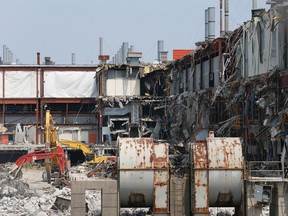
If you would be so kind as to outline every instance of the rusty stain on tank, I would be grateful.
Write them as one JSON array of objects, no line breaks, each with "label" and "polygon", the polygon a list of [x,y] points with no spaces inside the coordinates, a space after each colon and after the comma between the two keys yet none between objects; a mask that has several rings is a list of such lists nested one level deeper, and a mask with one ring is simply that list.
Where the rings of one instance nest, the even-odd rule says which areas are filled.
[{"label": "rusty stain on tank", "polygon": [[156,182],[155,185],[161,187],[163,187],[167,185],[167,183],[165,182]]}]

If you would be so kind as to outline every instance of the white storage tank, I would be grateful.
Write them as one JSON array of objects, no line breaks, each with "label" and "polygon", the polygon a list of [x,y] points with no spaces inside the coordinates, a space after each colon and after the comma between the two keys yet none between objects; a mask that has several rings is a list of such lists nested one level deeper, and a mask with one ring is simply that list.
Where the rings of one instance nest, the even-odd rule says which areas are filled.
[{"label": "white storage tank", "polygon": [[168,204],[169,205],[168,199],[169,181],[168,158],[168,143],[154,143],[152,138],[119,138],[118,141],[119,152],[118,159],[118,178],[120,203],[120,207],[151,207],[154,213],[160,214],[169,212]]},{"label": "white storage tank", "polygon": [[191,211],[196,215],[209,215],[209,207],[241,207],[244,201],[243,197],[244,183],[243,177],[244,171],[241,140],[237,137],[214,137],[214,133],[209,132],[209,137],[202,141],[198,141],[191,146],[191,163],[193,164],[191,172],[191,204],[192,208]]}]

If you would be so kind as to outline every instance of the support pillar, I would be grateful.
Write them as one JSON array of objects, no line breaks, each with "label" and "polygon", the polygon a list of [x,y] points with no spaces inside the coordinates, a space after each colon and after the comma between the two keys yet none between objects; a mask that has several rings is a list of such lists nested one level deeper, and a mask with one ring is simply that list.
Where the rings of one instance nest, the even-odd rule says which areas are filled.
[{"label": "support pillar", "polygon": [[115,216],[119,215],[119,203],[118,198],[117,181],[115,180],[109,180],[105,181],[99,180],[97,181],[72,181],[71,184],[71,215],[74,216],[85,215],[85,191],[88,190],[101,190],[102,194],[101,199],[101,215],[106,216]]},{"label": "support pillar", "polygon": [[288,183],[284,182],[278,182],[280,183],[275,183],[273,188],[272,195],[272,201],[270,205],[270,215],[284,216],[288,215]]}]

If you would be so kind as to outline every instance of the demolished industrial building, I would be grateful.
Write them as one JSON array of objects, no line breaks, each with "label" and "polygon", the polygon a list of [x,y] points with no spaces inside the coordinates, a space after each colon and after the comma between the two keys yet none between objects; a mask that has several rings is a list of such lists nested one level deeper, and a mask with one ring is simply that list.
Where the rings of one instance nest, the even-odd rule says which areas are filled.
[{"label": "demolished industrial building", "polygon": [[[36,65],[0,65],[0,97],[1,142],[0,149],[4,156],[0,162],[13,162],[21,155],[31,150],[42,149],[47,145],[45,114],[48,109],[52,114],[59,139],[70,140],[87,144],[100,156],[104,156],[104,149],[115,154],[117,164],[92,167],[85,166],[85,173],[93,171],[94,177],[89,176],[82,179],[75,175],[70,178],[71,190],[57,193],[70,193],[69,207],[56,210],[62,214],[84,215],[89,205],[91,210],[97,204],[91,204],[94,195],[100,208],[95,208],[95,215],[116,215],[133,214],[138,215],[132,210],[123,208],[138,208],[141,214],[168,215],[210,215],[212,207],[232,207],[235,215],[264,215],[265,207],[269,209],[270,215],[287,215],[288,197],[287,185],[288,109],[288,51],[287,47],[288,35],[288,21],[286,17],[288,10],[288,1],[272,1],[270,10],[260,9],[252,9],[252,19],[233,31],[224,30],[219,38],[212,38],[207,26],[205,41],[197,43],[197,47],[188,54],[173,61],[160,61],[153,64],[146,64],[140,61],[142,53],[126,49],[126,61],[102,62],[98,65],[60,65],[40,64],[40,53]],[[1,207],[0,214],[17,213],[23,211],[28,214],[51,215],[57,211],[51,210],[56,194],[52,195],[46,200],[40,200],[41,195],[34,193],[28,195],[38,207],[31,213],[27,204],[22,203],[17,211],[11,207],[11,202],[17,202],[16,197],[22,199],[28,186],[23,183],[12,183],[1,177],[0,204],[6,207]],[[79,156],[72,157],[73,150],[68,148],[73,166],[79,160]],[[102,191],[97,197],[93,191]],[[91,194],[84,194],[89,190],[93,190]],[[150,208],[149,212],[140,208]]]}]

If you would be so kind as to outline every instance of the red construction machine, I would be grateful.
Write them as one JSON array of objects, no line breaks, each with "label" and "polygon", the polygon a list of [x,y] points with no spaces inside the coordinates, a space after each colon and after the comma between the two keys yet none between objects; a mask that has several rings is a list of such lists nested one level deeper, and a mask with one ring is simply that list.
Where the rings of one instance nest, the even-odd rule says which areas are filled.
[{"label": "red construction machine", "polygon": [[[51,152],[51,149],[44,149],[29,153],[29,154],[24,155],[17,159],[14,166],[10,172],[10,177],[13,178],[21,178],[22,174],[21,169],[24,164],[28,162],[42,160],[53,159],[57,161],[57,164],[58,170],[54,170],[53,174],[54,180],[54,184],[58,186],[69,186],[68,177],[68,172],[66,164],[66,156],[64,151],[61,147],[57,146],[55,150],[56,151]],[[46,180],[50,183],[52,178],[48,181],[47,177],[45,180]]]}]

